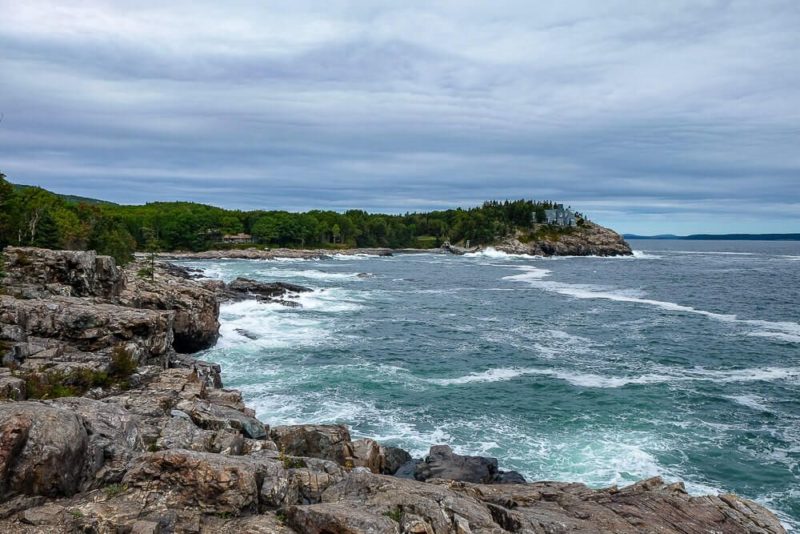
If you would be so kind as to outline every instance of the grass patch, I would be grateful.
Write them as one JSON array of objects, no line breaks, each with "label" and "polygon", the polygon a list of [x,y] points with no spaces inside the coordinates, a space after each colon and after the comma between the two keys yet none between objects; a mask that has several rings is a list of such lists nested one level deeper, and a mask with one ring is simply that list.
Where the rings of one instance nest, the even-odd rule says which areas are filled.
[{"label": "grass patch", "polygon": [[395,522],[400,523],[403,511],[398,507],[395,508],[387,511],[382,514]]},{"label": "grass patch", "polygon": [[116,347],[112,353],[111,361],[108,372],[82,368],[66,371],[54,369],[41,371],[33,371],[14,374],[25,380],[26,388],[26,398],[31,399],[50,399],[74,396],[81,396],[91,389],[118,386],[126,390],[128,386],[128,378],[137,370],[137,363],[129,351],[121,347]]},{"label": "grass patch", "polygon": [[106,497],[110,499],[115,497],[126,491],[129,487],[125,484],[114,483],[105,488]]}]

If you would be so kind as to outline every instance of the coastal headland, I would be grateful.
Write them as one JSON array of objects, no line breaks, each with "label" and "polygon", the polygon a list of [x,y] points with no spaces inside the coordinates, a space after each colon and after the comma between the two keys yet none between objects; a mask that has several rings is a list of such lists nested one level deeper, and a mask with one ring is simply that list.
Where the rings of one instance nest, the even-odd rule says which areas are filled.
[{"label": "coastal headland", "polygon": [[[780,533],[785,531],[774,514],[758,504],[734,495],[690,496],[681,484],[651,478],[629,486],[595,489],[571,482],[528,482],[518,473],[502,470],[503,460],[457,455],[445,444],[433,444],[427,457],[414,459],[405,451],[368,438],[354,439],[342,425],[271,426],[268,415],[259,420],[238,391],[224,388],[220,366],[190,356],[217,343],[220,302],[248,299],[292,305],[292,297],[308,288],[284,283],[264,283],[241,278],[229,283],[204,279],[188,268],[143,258],[121,269],[112,258],[91,252],[9,247],[4,252],[5,273],[0,292],[0,398],[0,531],[14,533],[65,532],[411,533],[608,532],[659,532]],[[597,228],[595,245],[539,252],[610,255],[626,253],[615,237]],[[503,247],[514,253],[535,253],[536,249],[514,236]],[[336,252],[383,255],[383,248]]]}]

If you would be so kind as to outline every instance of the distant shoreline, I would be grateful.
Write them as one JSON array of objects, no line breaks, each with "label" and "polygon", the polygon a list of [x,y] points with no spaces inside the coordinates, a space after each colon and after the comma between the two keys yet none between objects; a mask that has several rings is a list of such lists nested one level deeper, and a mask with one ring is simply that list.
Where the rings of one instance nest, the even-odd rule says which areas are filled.
[{"label": "distant shoreline", "polygon": [[800,241],[800,233],[789,233],[785,234],[693,234],[684,236],[670,235],[663,235],[647,236],[632,234],[623,234],[623,239],[640,240],[693,240],[738,241]]}]

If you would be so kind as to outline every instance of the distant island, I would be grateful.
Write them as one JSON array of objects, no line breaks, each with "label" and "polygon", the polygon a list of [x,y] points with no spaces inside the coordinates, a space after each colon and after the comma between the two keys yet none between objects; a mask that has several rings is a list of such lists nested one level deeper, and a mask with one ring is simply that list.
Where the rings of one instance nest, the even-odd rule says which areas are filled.
[{"label": "distant island", "polygon": [[785,234],[694,234],[682,236],[667,234],[648,236],[633,234],[623,234],[624,239],[643,240],[721,240],[732,241],[736,240],[755,241],[800,241],[800,233],[787,233]]},{"label": "distant island", "polygon": [[155,202],[142,205],[122,205],[90,198],[56,194],[39,187],[14,185],[0,172],[0,246],[31,246],[52,249],[90,250],[114,257],[120,265],[132,260],[134,252],[183,252],[230,251],[229,258],[244,250],[296,249],[333,250],[382,248],[391,249],[443,249],[457,252],[472,251],[489,246],[511,253],[538,255],[631,255],[631,249],[620,235],[593,222],[583,214],[554,201],[520,200],[488,201],[477,207],[399,214],[382,214],[353,209],[341,213],[329,210],[313,210],[301,213],[278,210],[232,210],[191,202]]}]

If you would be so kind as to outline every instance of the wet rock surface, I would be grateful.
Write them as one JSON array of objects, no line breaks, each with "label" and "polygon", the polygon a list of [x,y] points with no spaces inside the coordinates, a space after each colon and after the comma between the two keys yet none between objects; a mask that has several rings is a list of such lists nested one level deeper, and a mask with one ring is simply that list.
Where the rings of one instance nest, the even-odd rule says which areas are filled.
[{"label": "wet rock surface", "polygon": [[[690,497],[680,484],[667,484],[656,477],[629,487],[594,490],[580,484],[548,482],[525,483],[520,475],[500,470],[496,459],[457,455],[448,446],[434,446],[425,460],[415,460],[405,451],[365,438],[354,440],[343,425],[299,425],[271,427],[258,419],[236,390],[222,389],[219,366],[176,352],[175,336],[199,337],[198,346],[210,343],[217,319],[219,287],[191,279],[191,273],[159,271],[147,282],[92,255],[24,251],[23,270],[11,272],[0,300],[0,347],[4,363],[0,374],[0,474],[0,532],[17,533],[220,533],[508,533],[617,532],[758,534],[785,532],[774,515],[759,505],[732,495]],[[202,316],[176,330],[175,322],[180,313]],[[31,381],[38,373],[52,378],[54,384]]]}]

